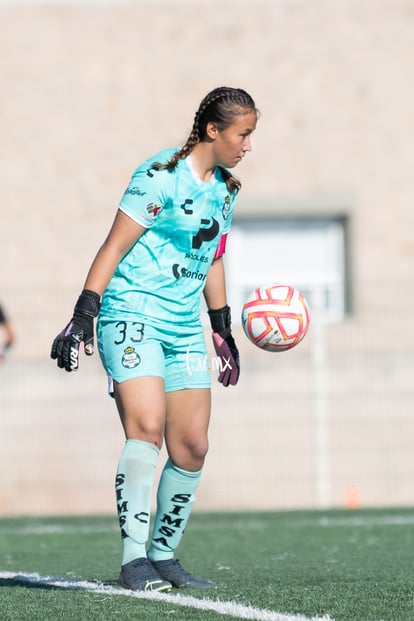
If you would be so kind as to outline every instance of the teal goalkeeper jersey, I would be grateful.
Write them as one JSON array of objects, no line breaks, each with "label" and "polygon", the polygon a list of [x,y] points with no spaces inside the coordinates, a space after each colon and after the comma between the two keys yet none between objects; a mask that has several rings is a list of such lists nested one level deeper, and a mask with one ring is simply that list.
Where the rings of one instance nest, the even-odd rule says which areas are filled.
[{"label": "teal goalkeeper jersey", "polygon": [[131,320],[137,315],[152,323],[180,323],[199,322],[202,291],[221,236],[229,231],[232,217],[235,195],[228,192],[221,169],[217,168],[209,182],[202,182],[191,166],[191,156],[180,161],[174,171],[154,170],[151,165],[156,162],[166,163],[177,149],[166,149],[147,160],[136,169],[119,205],[119,209],[146,229],[142,235],[120,262],[103,295],[100,318]]}]

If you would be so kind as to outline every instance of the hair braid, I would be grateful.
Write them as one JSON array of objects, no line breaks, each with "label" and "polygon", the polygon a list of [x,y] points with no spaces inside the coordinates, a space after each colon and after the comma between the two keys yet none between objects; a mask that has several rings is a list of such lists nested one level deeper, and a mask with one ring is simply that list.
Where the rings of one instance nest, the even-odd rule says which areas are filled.
[{"label": "hair braid", "polygon": [[[170,171],[174,171],[180,159],[185,159],[192,151],[197,144],[205,139],[206,135],[207,125],[210,121],[216,123],[219,129],[223,131],[232,124],[236,116],[246,111],[257,111],[254,101],[248,93],[242,89],[227,87],[218,87],[207,94],[201,102],[199,107],[195,114],[192,129],[183,147],[175,153],[167,163],[155,163],[152,167],[156,170],[166,169]],[[240,181],[236,178],[227,170],[221,167],[220,168],[222,172],[227,186],[230,192],[238,191],[241,187]]]}]

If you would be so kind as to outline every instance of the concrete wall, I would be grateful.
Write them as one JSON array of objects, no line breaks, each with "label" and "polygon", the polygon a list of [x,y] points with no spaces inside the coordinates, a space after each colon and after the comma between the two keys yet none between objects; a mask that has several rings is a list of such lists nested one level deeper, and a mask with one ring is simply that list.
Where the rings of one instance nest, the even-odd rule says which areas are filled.
[{"label": "concrete wall", "polygon": [[198,499],[199,509],[341,506],[358,493],[363,505],[408,504],[414,503],[413,424],[414,387],[412,379],[414,352],[412,321],[414,254],[413,108],[414,7],[411,0],[337,0],[211,1],[150,0],[130,3],[0,3],[0,132],[2,219],[0,234],[0,296],[15,325],[19,343],[0,372],[1,431],[0,436],[0,514],[102,512],[113,511],[113,476],[123,439],[112,400],[105,396],[105,378],[97,359],[84,361],[80,373],[67,377],[48,360],[50,341],[67,320],[90,263],[110,224],[120,197],[134,167],[154,150],[185,141],[200,99],[213,87],[224,84],[246,87],[262,110],[251,153],[237,170],[243,182],[238,214],[340,214],[349,217],[352,313],[343,324],[321,327],[315,322],[308,337],[295,351],[274,355],[257,351],[239,334],[243,368],[240,384],[233,390],[215,386],[210,453]]}]

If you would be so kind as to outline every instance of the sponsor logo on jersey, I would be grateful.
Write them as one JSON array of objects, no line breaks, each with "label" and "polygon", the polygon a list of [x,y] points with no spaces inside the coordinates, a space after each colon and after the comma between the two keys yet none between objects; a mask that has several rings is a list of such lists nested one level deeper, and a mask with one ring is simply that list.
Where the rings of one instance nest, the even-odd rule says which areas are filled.
[{"label": "sponsor logo on jersey", "polygon": [[173,274],[176,279],[182,278],[186,278],[195,280],[204,281],[207,275],[197,270],[195,271],[190,270],[185,267],[180,267],[179,264],[174,264],[172,267]]},{"label": "sponsor logo on jersey", "polygon": [[191,253],[193,252],[189,253],[185,253],[185,259],[192,261],[196,261],[204,263],[207,263],[208,261],[208,257],[203,255],[199,255],[196,253]]},{"label": "sponsor logo on jersey", "polygon": [[139,196],[143,196],[147,194],[145,191],[141,190],[141,188],[137,186],[131,186],[130,188],[129,186],[125,192],[125,194],[129,194],[135,196],[133,195]]},{"label": "sponsor logo on jersey", "polygon": [[122,358],[122,364],[125,368],[132,369],[138,366],[141,362],[141,358],[138,354],[133,347],[129,346],[129,347],[125,348]]},{"label": "sponsor logo on jersey", "polygon": [[213,217],[211,220],[211,223],[209,219],[201,219],[201,226],[196,235],[193,236],[192,247],[194,249],[200,249],[202,243],[212,241],[218,234],[220,229],[219,224]]},{"label": "sponsor logo on jersey", "polygon": [[225,221],[228,217],[230,212],[230,197],[227,195],[224,202],[222,210],[222,214]]}]

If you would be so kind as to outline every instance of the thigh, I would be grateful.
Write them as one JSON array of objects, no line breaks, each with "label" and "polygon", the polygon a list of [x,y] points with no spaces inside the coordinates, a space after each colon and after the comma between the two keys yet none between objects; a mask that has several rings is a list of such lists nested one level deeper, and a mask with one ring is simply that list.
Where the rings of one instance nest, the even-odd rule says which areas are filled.
[{"label": "thigh", "polygon": [[155,376],[150,376],[131,379],[121,383],[114,382],[114,394],[122,425],[127,439],[141,440],[152,443],[161,448],[164,434],[166,411],[166,402],[163,378]]},{"label": "thigh", "polygon": [[164,378],[165,372],[165,363],[163,347],[163,336],[156,328],[141,321],[119,321],[99,319],[97,327],[98,344],[100,357],[109,377],[118,383],[122,383],[128,380],[140,377],[157,376]]},{"label": "thigh", "polygon": [[167,408],[166,415],[165,438],[167,449],[170,457],[177,466],[187,470],[196,471],[202,467],[208,448],[208,429],[210,420],[211,402],[211,393],[209,388],[194,388],[192,389],[180,390],[167,393],[166,398]]},{"label": "thigh", "polygon": [[172,340],[170,345],[166,348],[165,357],[165,382],[166,392],[177,392],[186,389],[209,389],[211,385],[210,367],[206,345],[203,331],[201,326],[177,326],[175,329],[175,336]]}]

